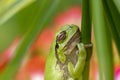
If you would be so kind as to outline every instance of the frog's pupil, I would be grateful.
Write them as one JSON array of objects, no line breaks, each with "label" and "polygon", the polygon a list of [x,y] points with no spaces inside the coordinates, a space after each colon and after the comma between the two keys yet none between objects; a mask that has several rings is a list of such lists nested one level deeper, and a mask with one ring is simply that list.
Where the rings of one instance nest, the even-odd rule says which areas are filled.
[{"label": "frog's pupil", "polygon": [[57,37],[57,42],[59,42],[65,40],[66,36],[66,31],[63,31],[59,33]]}]

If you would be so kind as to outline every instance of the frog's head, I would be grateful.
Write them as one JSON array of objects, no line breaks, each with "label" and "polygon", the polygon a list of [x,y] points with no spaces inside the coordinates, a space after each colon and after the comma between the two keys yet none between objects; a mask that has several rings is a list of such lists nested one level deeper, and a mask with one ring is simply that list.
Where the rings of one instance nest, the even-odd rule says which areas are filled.
[{"label": "frog's head", "polygon": [[[58,55],[59,53],[59,58],[61,55],[61,58],[64,58],[63,61],[64,61],[65,57],[66,52],[65,54],[64,52],[69,49],[69,51],[71,47],[69,46],[72,46],[73,41],[75,43],[79,41],[80,41],[80,31],[78,26],[71,24],[73,25],[67,25],[63,26],[60,30],[56,35],[56,45],[55,50],[56,48]],[[68,52],[67,54],[69,54]]]}]

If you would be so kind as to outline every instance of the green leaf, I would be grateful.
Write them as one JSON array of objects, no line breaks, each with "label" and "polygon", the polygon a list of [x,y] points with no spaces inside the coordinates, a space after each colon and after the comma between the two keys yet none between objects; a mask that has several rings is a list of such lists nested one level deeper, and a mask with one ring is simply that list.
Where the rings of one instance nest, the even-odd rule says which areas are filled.
[{"label": "green leaf", "polygon": [[[33,16],[36,11],[35,12],[36,8],[35,10],[36,6],[36,4],[35,4],[36,2],[33,2],[35,3],[31,3],[28,7],[26,3],[26,7],[23,8],[19,11],[6,21],[5,22],[4,24],[0,25],[0,46],[1,44],[0,49],[0,53],[10,45],[11,45],[11,44],[14,40],[16,37],[20,36],[25,33],[28,29],[30,25],[31,22],[32,24],[32,19],[35,17]],[[12,6],[13,4],[16,5],[17,7],[16,3],[17,5],[20,1],[19,2],[11,4]],[[3,2],[5,1],[9,1],[7,0],[2,0]],[[7,6],[7,4],[4,5]],[[9,0],[12,1],[14,0]],[[6,9],[5,11],[7,12]],[[14,1],[16,2],[16,0]],[[32,7],[34,8],[31,8]],[[32,11],[34,12],[31,12]]]},{"label": "green leaf", "polygon": [[[107,2],[103,0],[103,3],[105,15],[109,25],[108,29],[109,28],[112,35],[112,37],[113,37],[117,47],[119,54],[120,56],[120,35],[117,30],[117,28],[113,19],[112,15],[108,6]],[[115,15],[116,15],[116,14],[115,13]]]},{"label": "green leaf", "polygon": [[0,7],[1,8],[0,15],[0,25],[2,25],[3,24],[13,16],[15,15],[13,14],[15,14],[19,11],[24,8],[28,5],[36,1],[34,0],[4,0],[0,1],[1,6],[0,4]]},{"label": "green leaf", "polygon": [[97,50],[97,54],[99,69],[100,76],[100,80],[113,80],[113,74],[114,76],[113,69],[113,57],[112,48],[112,44],[111,35],[109,34],[110,32],[107,26],[108,26],[106,23],[105,16],[103,15],[105,15],[103,11],[103,5],[102,0],[92,0],[92,13],[94,28],[95,41]]},{"label": "green leaf", "polygon": [[[1,52],[9,46],[16,37],[16,36],[18,37],[19,36],[23,36],[29,29],[33,23],[34,20],[36,16],[39,12],[42,7],[41,7],[43,3],[47,0],[36,0],[30,3],[31,4],[26,4],[26,6],[18,11],[18,12],[11,16],[12,17],[7,20],[7,22],[6,20],[4,24],[0,25],[0,46],[1,44],[0,48],[0,52]],[[57,11],[53,14],[52,14],[51,18],[47,19],[46,25],[50,23],[51,22],[53,17],[55,17],[57,13],[61,12],[69,8],[70,7],[75,6],[73,5],[78,5],[78,7],[81,3],[81,0],[65,0],[67,1],[62,1],[60,5],[59,4],[59,9],[57,9]],[[15,4],[15,2],[18,1],[20,1],[17,3],[16,4],[17,4],[22,1],[23,0],[0,0],[4,2],[7,1],[14,1],[10,3],[12,4],[11,5]],[[4,6],[6,6],[9,4],[4,4]],[[50,1],[48,1],[47,3],[48,5]],[[12,8],[14,8],[13,5]],[[6,10],[5,10],[6,12],[8,11]],[[38,18],[40,16],[39,14]],[[24,0],[23,2],[25,2]],[[9,12],[9,9],[8,10]],[[41,15],[42,17],[42,14]]]},{"label": "green leaf", "polygon": [[113,19],[113,21],[115,24],[115,26],[119,35],[118,39],[119,37],[120,39],[120,13],[113,1],[114,0],[106,0],[106,2],[110,11],[111,15]]},{"label": "green leaf", "polygon": [[119,12],[120,12],[120,0],[114,0],[112,1],[116,4],[115,5]]},{"label": "green leaf", "polygon": [[[44,4],[42,4],[44,5],[42,8],[41,7],[42,11],[41,13],[41,9],[38,14],[39,14],[36,18],[35,20],[37,21],[33,22],[35,25],[32,25],[32,26],[29,31],[23,39],[23,40],[17,49],[16,54],[9,64],[4,71],[0,76],[0,80],[13,80],[15,74],[18,70],[19,66],[20,68],[20,62],[21,64],[22,60],[26,54],[27,51],[30,47],[35,38],[42,29],[46,23],[47,19],[49,19],[56,9],[60,3],[61,0],[54,0],[54,1],[52,0],[48,1],[50,3],[47,5],[45,5],[47,2],[47,0],[46,0]],[[39,15],[43,15],[39,17],[38,17]]]}]

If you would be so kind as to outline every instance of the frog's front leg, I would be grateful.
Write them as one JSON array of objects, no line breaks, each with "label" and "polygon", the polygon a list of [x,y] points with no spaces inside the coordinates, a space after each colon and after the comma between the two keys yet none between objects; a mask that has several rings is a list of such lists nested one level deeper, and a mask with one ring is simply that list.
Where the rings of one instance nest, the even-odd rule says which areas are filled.
[{"label": "frog's front leg", "polygon": [[85,47],[83,43],[81,43],[77,45],[79,51],[78,56],[78,60],[74,68],[74,65],[70,62],[68,62],[68,70],[70,75],[73,79],[74,80],[82,80],[82,73],[84,68],[86,57],[86,51]]}]

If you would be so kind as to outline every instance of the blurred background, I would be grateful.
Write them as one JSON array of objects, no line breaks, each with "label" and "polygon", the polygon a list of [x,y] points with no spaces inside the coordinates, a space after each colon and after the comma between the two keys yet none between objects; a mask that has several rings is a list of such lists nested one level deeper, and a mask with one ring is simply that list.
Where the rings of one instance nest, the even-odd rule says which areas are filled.
[{"label": "blurred background", "polygon": [[[38,32],[37,36],[28,50],[25,56],[23,57],[22,58],[22,63],[21,63],[17,73],[16,72],[15,80],[44,80],[44,70],[47,56],[49,52],[51,44],[53,40],[55,34],[59,29],[62,26],[66,24],[75,24],[79,26],[80,27],[81,26],[82,10],[81,4],[81,0],[77,0],[61,1],[59,5],[56,7],[57,8],[54,12],[49,18],[45,19],[47,16],[43,14],[49,13],[49,6],[52,6],[52,3],[55,1],[49,0],[50,1],[44,0],[0,0],[0,74],[2,74],[2,73],[7,65],[8,65],[9,61],[13,58],[16,53],[15,52],[16,49],[24,38],[26,34],[32,30],[35,26],[38,26],[44,22],[41,23],[42,19],[43,21],[45,20],[46,21],[44,25],[43,24],[39,31]],[[96,56],[96,50],[95,48],[93,30],[92,31],[92,41],[94,46],[93,47],[93,52],[91,60],[90,73],[90,80],[99,80],[97,57]],[[115,80],[120,80],[120,68],[118,54],[116,53],[118,53],[114,44],[113,42],[114,54],[114,70]],[[56,8],[55,7],[53,5],[53,8]],[[57,2],[57,0],[56,0],[56,4]]]}]

